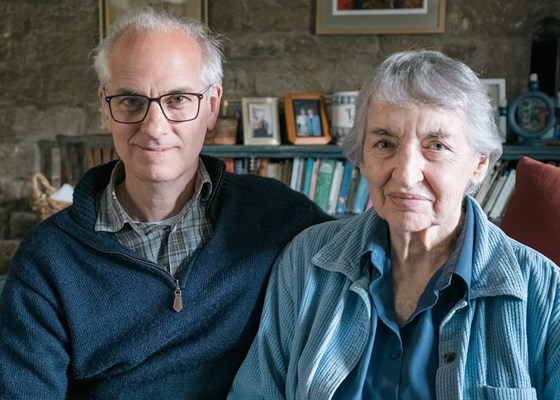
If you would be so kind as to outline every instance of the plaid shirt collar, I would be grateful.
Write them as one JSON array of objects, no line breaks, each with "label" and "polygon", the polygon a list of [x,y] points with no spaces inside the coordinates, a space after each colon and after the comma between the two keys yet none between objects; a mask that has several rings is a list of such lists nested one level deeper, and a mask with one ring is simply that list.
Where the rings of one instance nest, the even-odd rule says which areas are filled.
[{"label": "plaid shirt collar", "polygon": [[[112,172],[109,184],[103,191],[98,194],[97,201],[98,214],[95,226],[95,231],[117,232],[123,229],[125,224],[129,224],[133,229],[137,229],[138,226],[142,224],[132,220],[122,207],[116,196],[115,187],[125,179],[125,171],[123,162],[119,161],[115,166]],[[210,199],[213,187],[209,174],[203,162],[199,158],[199,166],[197,172],[193,197],[185,205],[179,214],[167,221],[172,221],[173,224],[179,221],[194,201],[206,202]]]}]

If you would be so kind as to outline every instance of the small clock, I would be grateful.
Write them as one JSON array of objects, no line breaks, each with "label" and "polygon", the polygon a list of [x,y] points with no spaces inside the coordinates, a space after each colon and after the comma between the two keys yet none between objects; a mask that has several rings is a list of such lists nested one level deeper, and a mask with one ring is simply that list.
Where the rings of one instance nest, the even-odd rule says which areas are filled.
[{"label": "small clock", "polygon": [[508,108],[508,123],[513,132],[522,137],[530,139],[539,139],[553,128],[555,121],[555,107],[553,99],[543,92],[537,90],[533,90],[524,93],[519,96],[512,102]]}]

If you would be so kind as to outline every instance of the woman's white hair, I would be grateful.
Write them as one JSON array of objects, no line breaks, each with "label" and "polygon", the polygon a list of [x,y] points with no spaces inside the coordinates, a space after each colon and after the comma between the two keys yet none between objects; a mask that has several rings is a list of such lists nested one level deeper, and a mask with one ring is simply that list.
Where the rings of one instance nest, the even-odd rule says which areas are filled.
[{"label": "woman's white hair", "polygon": [[[468,66],[462,62],[451,58],[437,51],[421,50],[396,52],[378,66],[364,83],[356,100],[356,111],[353,127],[342,143],[344,153],[348,159],[357,165],[363,160],[363,145],[367,122],[368,112],[373,102],[379,102],[409,106],[430,106],[452,110],[461,110],[464,114],[467,139],[478,157],[489,157],[489,172],[502,153],[502,145],[495,119],[495,113],[485,86]],[[479,185],[469,185],[466,190],[467,195],[474,193]]]}]

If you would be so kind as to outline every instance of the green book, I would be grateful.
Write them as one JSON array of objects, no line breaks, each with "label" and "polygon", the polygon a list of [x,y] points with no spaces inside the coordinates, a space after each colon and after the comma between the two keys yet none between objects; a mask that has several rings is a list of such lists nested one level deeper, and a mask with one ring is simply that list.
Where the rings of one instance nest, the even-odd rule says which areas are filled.
[{"label": "green book", "polygon": [[325,211],[327,211],[330,192],[334,172],[336,163],[336,159],[332,158],[326,158],[320,160],[318,172],[315,192],[314,199],[315,203]]}]

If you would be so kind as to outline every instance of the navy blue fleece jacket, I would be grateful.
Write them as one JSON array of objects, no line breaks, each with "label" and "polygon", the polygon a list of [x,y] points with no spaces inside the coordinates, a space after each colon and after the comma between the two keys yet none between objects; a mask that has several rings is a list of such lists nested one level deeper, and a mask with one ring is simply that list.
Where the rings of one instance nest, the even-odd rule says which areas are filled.
[{"label": "navy blue fleece jacket", "polygon": [[176,313],[172,307],[177,284],[170,274],[119,243],[112,233],[93,231],[96,218],[95,196],[108,184],[113,163],[94,168],[83,177],[75,188],[73,205],[38,225],[23,240],[13,260],[0,301],[0,399],[61,399],[65,398],[110,399],[217,399],[224,398],[257,330],[267,278],[275,258],[292,237],[306,227],[330,219],[321,210],[305,197],[277,181],[252,175],[234,175],[227,173],[222,162],[210,157],[202,157],[214,184],[213,196],[208,207],[214,233],[208,243],[197,251],[179,278],[184,310]]}]

